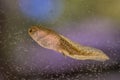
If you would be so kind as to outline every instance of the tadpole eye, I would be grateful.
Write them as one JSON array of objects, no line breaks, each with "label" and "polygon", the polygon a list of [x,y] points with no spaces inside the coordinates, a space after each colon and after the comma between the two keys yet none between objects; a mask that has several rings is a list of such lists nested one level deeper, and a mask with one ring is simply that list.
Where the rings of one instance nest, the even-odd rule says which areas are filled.
[{"label": "tadpole eye", "polygon": [[27,31],[31,34],[33,34],[37,31],[38,31],[36,27],[33,27],[31,28]]},{"label": "tadpole eye", "polygon": [[31,34],[32,30],[32,29],[30,29],[29,31]]}]

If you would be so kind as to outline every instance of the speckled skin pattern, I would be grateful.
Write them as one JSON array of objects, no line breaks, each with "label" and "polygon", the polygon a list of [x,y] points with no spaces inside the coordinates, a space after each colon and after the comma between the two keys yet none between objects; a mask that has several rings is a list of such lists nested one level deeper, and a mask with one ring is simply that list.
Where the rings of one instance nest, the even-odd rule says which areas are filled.
[{"label": "speckled skin pattern", "polygon": [[72,41],[65,37],[50,29],[44,27],[38,26],[40,27],[36,26],[31,27],[28,31],[29,34],[32,38],[34,40],[41,46],[45,48],[51,49],[61,53],[65,56],[68,56],[75,59],[81,60],[85,60],[89,59],[90,60],[105,61],[109,59],[109,57],[102,51],[91,47],[83,46]]}]

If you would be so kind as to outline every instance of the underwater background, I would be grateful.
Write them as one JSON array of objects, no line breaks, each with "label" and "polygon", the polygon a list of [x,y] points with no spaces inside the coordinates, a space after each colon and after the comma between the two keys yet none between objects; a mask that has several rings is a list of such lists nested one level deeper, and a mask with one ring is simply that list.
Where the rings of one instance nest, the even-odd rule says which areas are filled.
[{"label": "underwater background", "polygon": [[[0,80],[119,80],[120,78],[120,0],[0,0]],[[106,53],[110,58],[110,60],[103,62],[88,60],[77,60],[67,57],[65,57],[61,54],[51,50],[46,49],[40,46],[29,37],[28,33],[28,29],[34,25],[42,25],[55,31],[59,33],[80,44],[93,47],[100,49]]]}]

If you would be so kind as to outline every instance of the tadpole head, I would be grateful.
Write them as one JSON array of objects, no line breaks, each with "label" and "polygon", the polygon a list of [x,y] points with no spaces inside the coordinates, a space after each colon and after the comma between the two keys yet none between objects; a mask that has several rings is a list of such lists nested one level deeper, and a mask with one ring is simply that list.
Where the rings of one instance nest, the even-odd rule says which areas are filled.
[{"label": "tadpole head", "polygon": [[28,33],[35,41],[36,39],[36,41],[41,39],[47,36],[48,34],[48,32],[46,28],[38,26],[32,26],[32,27],[28,29]]}]

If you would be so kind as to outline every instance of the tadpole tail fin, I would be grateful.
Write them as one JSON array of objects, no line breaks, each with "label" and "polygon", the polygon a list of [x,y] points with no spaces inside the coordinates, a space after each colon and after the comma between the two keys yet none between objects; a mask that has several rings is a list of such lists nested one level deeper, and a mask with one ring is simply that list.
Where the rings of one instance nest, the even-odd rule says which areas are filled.
[{"label": "tadpole tail fin", "polygon": [[[104,61],[109,60],[109,57],[102,51],[98,49],[86,46],[83,46],[76,43],[61,35],[60,36],[62,37],[63,41],[67,41],[65,42],[63,42],[64,44],[61,45],[64,46],[58,51],[64,54],[66,56],[79,60],[91,60]],[[62,40],[61,42],[62,43]]]}]

